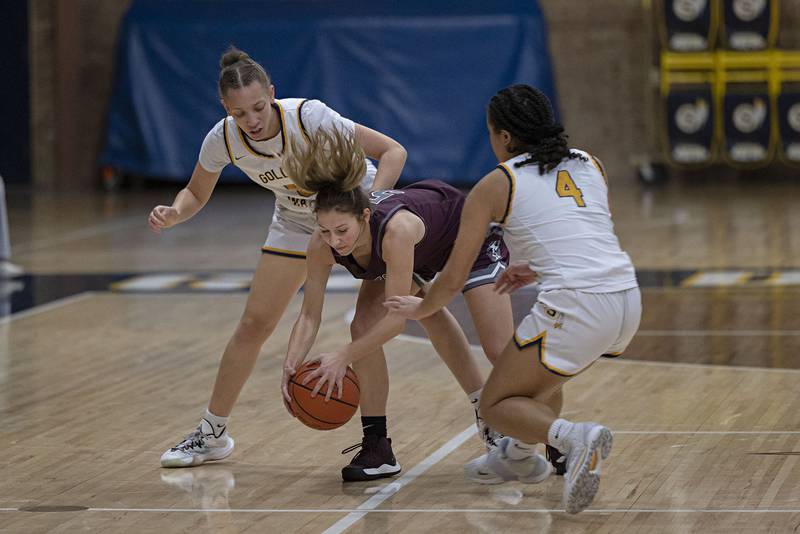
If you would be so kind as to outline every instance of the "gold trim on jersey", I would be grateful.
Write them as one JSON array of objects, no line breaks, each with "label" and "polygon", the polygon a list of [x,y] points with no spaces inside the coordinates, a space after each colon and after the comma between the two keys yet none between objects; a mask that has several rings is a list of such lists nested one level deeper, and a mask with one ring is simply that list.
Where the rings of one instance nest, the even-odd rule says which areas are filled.
[{"label": "gold trim on jersey", "polygon": [[509,179],[509,193],[506,208],[504,214],[502,218],[499,222],[500,225],[504,225],[507,221],[511,214],[512,210],[512,204],[514,196],[515,190],[515,177],[512,171],[508,167],[505,163],[500,163],[497,167],[505,173]]},{"label": "gold trim on jersey", "polygon": [[590,154],[589,153],[590,160],[600,173],[604,179],[608,186],[608,178],[606,173],[604,167],[598,158]]},{"label": "gold trim on jersey", "polygon": [[262,252],[284,256],[306,259],[306,254],[304,253],[273,247],[266,246],[262,246]]},{"label": "gold trim on jersey", "polygon": [[304,99],[297,107],[297,119],[300,130],[306,139],[310,143],[311,141],[310,136],[305,127],[302,120],[302,108],[305,103],[308,102],[308,99]]},{"label": "gold trim on jersey", "polygon": [[241,142],[250,153],[257,157],[272,159],[283,155],[286,145],[285,120],[283,108],[276,99],[275,104],[278,111],[278,119],[280,123],[280,132],[282,144],[280,152],[277,155],[265,154],[259,152],[248,143],[246,134],[237,125],[237,129]]},{"label": "gold trim on jersey", "polygon": [[229,157],[231,163],[235,165],[235,163],[230,146],[228,138],[228,130],[227,126],[228,120],[227,115],[223,123],[223,128],[224,140],[227,153]]},{"label": "gold trim on jersey", "polygon": [[547,363],[544,356],[545,350],[545,344],[547,331],[545,330],[536,336],[526,340],[520,340],[516,333],[514,335],[514,341],[519,350],[523,350],[533,345],[538,345],[538,358],[541,364],[549,371],[557,375],[564,377],[572,377],[579,373],[570,373],[559,369]]},{"label": "gold trim on jersey", "polygon": [[290,184],[283,186],[288,190],[292,191],[296,191],[300,196],[305,197],[309,197],[314,195],[317,193],[300,188],[294,184]]}]

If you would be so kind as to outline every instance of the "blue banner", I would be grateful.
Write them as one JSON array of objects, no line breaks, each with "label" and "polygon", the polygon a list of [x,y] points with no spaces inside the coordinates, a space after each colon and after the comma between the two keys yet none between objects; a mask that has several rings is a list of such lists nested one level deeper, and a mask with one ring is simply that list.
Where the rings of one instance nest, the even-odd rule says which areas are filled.
[{"label": "blue banner", "polygon": [[[463,185],[474,183],[496,164],[486,134],[485,111],[489,98],[500,89],[514,83],[528,83],[541,89],[556,102],[544,19],[536,0],[433,2],[420,0],[357,2],[350,0],[234,1],[168,0],[134,0],[123,22],[119,36],[115,81],[101,163],[141,175],[185,181],[191,175],[204,135],[225,115],[217,94],[218,58],[231,43],[248,53],[271,73],[278,97],[318,98],[346,117],[391,136],[403,144],[409,155],[403,178],[408,181],[432,177]],[[229,166],[222,175],[236,181],[246,179]]]}]

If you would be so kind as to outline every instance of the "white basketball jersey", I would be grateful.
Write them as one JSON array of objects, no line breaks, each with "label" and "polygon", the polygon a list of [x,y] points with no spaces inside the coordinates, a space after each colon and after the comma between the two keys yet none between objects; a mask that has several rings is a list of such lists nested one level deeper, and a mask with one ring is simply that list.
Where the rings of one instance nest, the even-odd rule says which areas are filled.
[{"label": "white basketball jersey", "polygon": [[543,291],[555,289],[575,289],[588,292],[613,292],[637,287],[635,272],[629,256],[622,250],[614,231],[608,201],[608,188],[599,164],[591,155],[573,149],[587,159],[565,159],[554,169],[544,175],[540,174],[536,162],[515,168],[515,164],[529,158],[528,154],[519,155],[498,166],[509,178],[511,188],[506,212],[500,224],[504,227],[504,238],[510,250],[512,260],[528,260],[536,272]]},{"label": "white basketball jersey", "polygon": [[[289,98],[274,100],[281,126],[279,134],[273,139],[257,142],[252,140],[237,126],[233,117],[229,116],[217,123],[206,137],[199,157],[200,164],[209,172],[218,172],[230,162],[238,167],[255,183],[274,192],[278,207],[295,213],[312,214],[314,194],[300,189],[291,180],[282,167],[283,158],[290,138],[302,144],[309,143],[309,135],[321,128],[335,128],[354,134],[354,122],[344,118],[318,100]],[[367,170],[362,186],[367,188],[371,187],[376,171],[374,165],[367,159]]]}]

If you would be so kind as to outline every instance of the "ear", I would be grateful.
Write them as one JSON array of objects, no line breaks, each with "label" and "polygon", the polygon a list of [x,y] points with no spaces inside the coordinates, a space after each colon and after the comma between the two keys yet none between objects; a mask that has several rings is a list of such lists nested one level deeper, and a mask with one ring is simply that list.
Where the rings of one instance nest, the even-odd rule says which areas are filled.
[{"label": "ear", "polygon": [[269,99],[269,104],[273,104],[275,100],[275,86],[271,83],[267,92]]},{"label": "ear", "polygon": [[366,221],[368,221],[370,217],[371,213],[371,209],[369,208],[364,208],[364,209],[362,212],[362,218]]},{"label": "ear", "polygon": [[500,130],[499,135],[500,135],[500,139],[504,147],[507,149],[511,146],[513,140],[511,134],[506,130]]},{"label": "ear", "polygon": [[231,113],[224,99],[221,98],[220,101],[221,104],[225,110],[227,115],[231,115]]}]

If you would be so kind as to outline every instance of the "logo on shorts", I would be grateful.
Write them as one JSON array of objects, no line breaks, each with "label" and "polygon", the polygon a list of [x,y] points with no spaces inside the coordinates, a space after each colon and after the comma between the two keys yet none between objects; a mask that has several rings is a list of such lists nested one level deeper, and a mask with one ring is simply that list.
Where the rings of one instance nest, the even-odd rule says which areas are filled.
[{"label": "logo on shorts", "polygon": [[487,254],[491,259],[491,260],[496,262],[502,259],[501,248],[499,240],[491,242],[487,249]]},{"label": "logo on shorts", "polygon": [[546,308],[545,311],[548,316],[554,319],[553,327],[556,329],[562,328],[563,324],[564,314],[550,308]]}]

